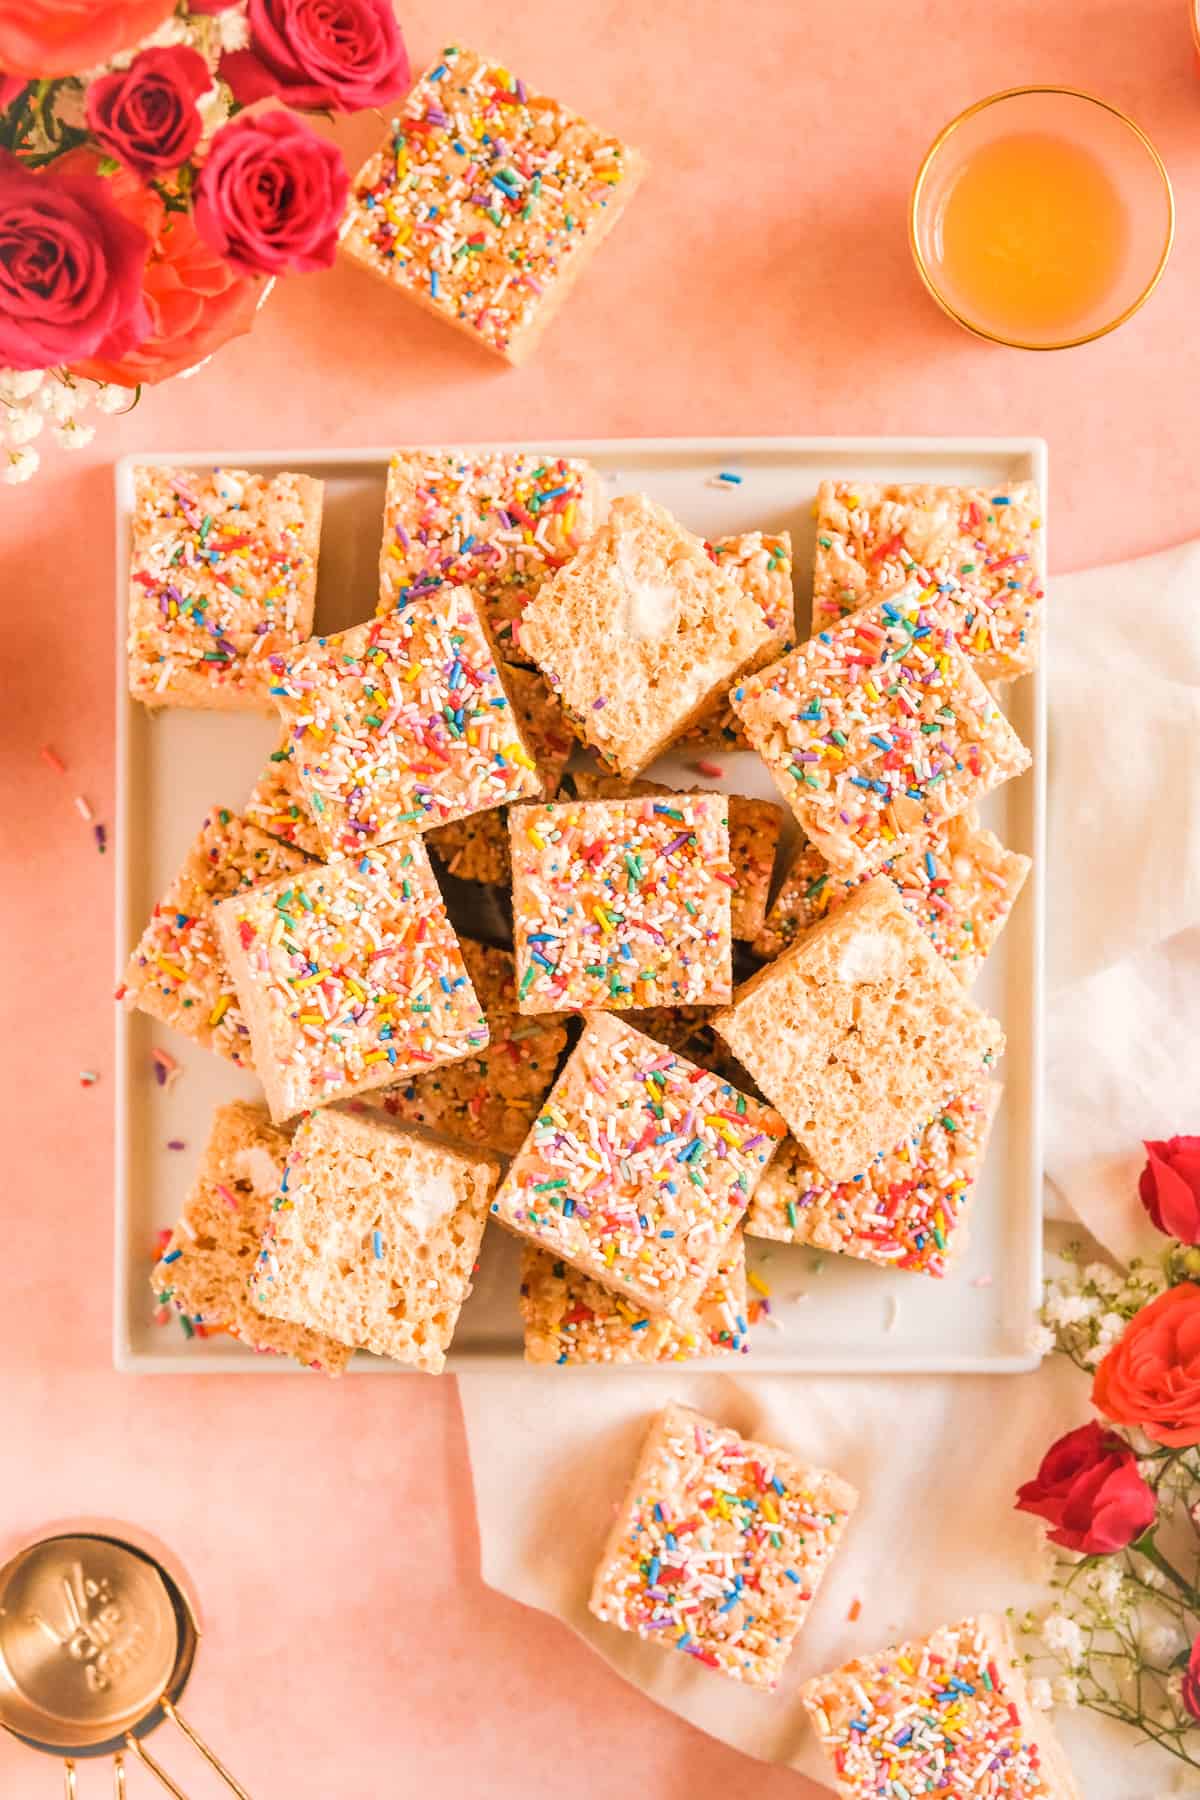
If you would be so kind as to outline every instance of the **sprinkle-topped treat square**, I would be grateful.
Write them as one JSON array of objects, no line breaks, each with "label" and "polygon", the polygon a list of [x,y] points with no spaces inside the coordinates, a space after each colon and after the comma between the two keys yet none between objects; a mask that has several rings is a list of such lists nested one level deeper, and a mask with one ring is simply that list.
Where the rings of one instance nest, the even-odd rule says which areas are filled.
[{"label": "sprinkle-topped treat square", "polygon": [[[502,678],[525,744],[534,760],[542,799],[554,799],[576,740],[568,727],[559,705],[537,671],[514,665],[503,665]],[[494,809],[438,827],[428,834],[428,846],[435,857],[457,878],[492,885],[508,886],[511,875],[507,811]]]},{"label": "sprinkle-topped treat square", "polygon": [[[736,940],[752,940],[763,929],[776,852],[785,817],[781,808],[767,801],[728,794],[728,823],[731,865],[731,933]],[[581,800],[671,795],[673,789],[642,779],[627,783],[617,777],[581,771],[572,774],[572,786]]]},{"label": "sprinkle-topped treat square", "polygon": [[984,684],[955,643],[955,620],[944,605],[927,605],[920,589],[914,587],[865,607],[806,642],[781,661],[739,685],[731,696],[734,708],[805,833],[837,872],[847,877],[873,871],[996,786],[1027,768],[1031,758]]},{"label": "sprinkle-topped treat square", "polygon": [[[791,542],[789,533],[770,535],[757,531],[708,541],[704,546],[717,566],[735,578],[758,603],[772,635],[771,640],[749,665],[751,671],[762,668],[789,652],[796,639]],[[691,746],[728,750],[748,748],[747,739],[726,695],[722,695],[706,714],[684,732],[675,747],[681,750]]]},{"label": "sprinkle-topped treat square", "polygon": [[281,1192],[276,1198],[253,1277],[252,1292],[258,1306],[271,1316],[326,1333],[347,1344],[432,1373],[440,1373],[471,1281],[498,1172],[496,1160],[405,1131],[376,1114],[360,1117],[328,1109],[308,1116],[297,1128]]},{"label": "sprinkle-topped treat square", "polygon": [[422,602],[326,638],[315,638],[289,658],[272,691],[295,748],[294,774],[328,853],[357,851],[540,792],[540,781],[504,686],[476,601],[465,588],[443,585]]},{"label": "sprinkle-topped treat square", "polygon": [[403,1076],[476,1054],[488,1043],[488,1030],[421,840],[414,836],[362,856],[309,867],[221,904],[216,910],[217,930],[249,1029],[254,1063],[276,1123],[307,1109],[390,1084]]},{"label": "sprinkle-topped treat square", "polygon": [[[882,871],[894,881],[907,908],[964,985],[971,985],[1002,932],[1032,865],[1028,857],[1008,850],[993,833],[981,827],[969,812],[944,821],[925,838],[884,865]],[[862,879],[845,880],[835,876],[815,845],[802,844],[753,943],[755,953],[768,959],[781,953],[800,933],[838,906]]]},{"label": "sprinkle-topped treat square", "polygon": [[527,1362],[553,1365],[655,1363],[745,1352],[747,1343],[745,1249],[741,1233],[735,1233],[692,1317],[678,1321],[650,1312],[604,1287],[552,1255],[528,1243],[523,1247],[520,1300]]},{"label": "sprinkle-topped treat square", "polygon": [[606,521],[565,568],[543,586],[525,611],[521,634],[522,646],[544,672],[576,729],[614,772],[631,779],[690,726],[723,701],[731,682],[773,644],[777,636],[755,594],[709,556],[703,541],[684,529],[665,509],[642,494],[616,498]]},{"label": "sprinkle-topped treat square", "polygon": [[568,1036],[562,1017],[524,1018],[517,1010],[513,957],[504,949],[462,937],[459,947],[488,1024],[489,1042],[481,1053],[414,1076],[363,1097],[366,1104],[380,1107],[402,1123],[426,1129],[443,1138],[513,1156],[520,1148],[554,1079]]},{"label": "sprinkle-topped treat square", "polygon": [[501,1222],[597,1281],[649,1310],[679,1319],[694,1312],[785,1129],[773,1111],[609,1014],[593,1014],[498,1193],[492,1209]]},{"label": "sprinkle-topped treat square", "polygon": [[264,1108],[237,1100],[216,1108],[211,1132],[179,1223],[152,1275],[152,1286],[161,1304],[174,1306],[190,1336],[197,1327],[223,1329],[256,1351],[285,1354],[334,1376],[343,1370],[351,1353],[348,1346],[302,1326],[288,1325],[260,1313],[251,1300],[248,1285],[280,1185],[290,1146],[289,1134],[271,1125]]},{"label": "sprinkle-topped treat square", "polygon": [[1033,1710],[1006,1620],[997,1615],[981,1614],[874,1655],[860,1657],[801,1686],[800,1696],[832,1769],[840,1800],[878,1800],[882,1796],[944,1796],[946,1800],[1083,1800],[1082,1792],[1046,1719]]},{"label": "sprinkle-topped treat square", "polygon": [[259,884],[299,871],[309,859],[265,834],[228,809],[215,807],[205,820],[180,869],[156,906],[128,963],[118,998],[241,1066],[251,1065],[249,1030],[216,932],[214,908],[218,902]]},{"label": "sprinkle-topped treat square", "polygon": [[519,639],[522,614],[543,583],[571,558],[602,521],[607,506],[599,473],[584,460],[534,452],[463,449],[431,449],[396,453],[389,466],[380,563],[379,613],[391,612],[446,582],[469,588],[479,601],[501,654],[507,661],[527,661]]},{"label": "sprinkle-topped treat square", "polygon": [[790,1452],[747,1438],[680,1405],[670,1405],[655,1419],[596,1572],[589,1605],[596,1617],[668,1649],[680,1651],[731,1679],[773,1690],[859,1498],[849,1483],[830,1471],[809,1467]]},{"label": "sprinkle-topped treat square", "polygon": [[606,801],[570,801],[514,808],[509,815],[513,887],[513,929],[520,1010],[527,1013],[711,1003],[728,998],[731,991],[731,868],[726,796],[708,793]]},{"label": "sprinkle-topped treat square", "polygon": [[287,473],[269,477],[231,469],[196,471],[146,466],[135,469],[130,575],[128,652],[130,693],[151,707],[180,706],[268,711],[276,661],[306,639],[312,630],[324,485],[308,476]]},{"label": "sprinkle-topped treat square", "polygon": [[946,1105],[930,1122],[875,1159],[854,1180],[834,1182],[824,1177],[793,1138],[786,1141],[757,1187],[746,1220],[746,1233],[778,1241],[802,1243],[880,1265],[944,1277],[965,1246],[967,1209],[1000,1095],[999,1083],[981,1081]]},{"label": "sprinkle-topped treat square", "polygon": [[812,631],[817,633],[866,602],[904,587],[912,579],[949,600],[954,610],[956,641],[986,681],[1001,680],[1027,674],[1037,666],[1044,594],[1044,567],[1040,496],[1033,482],[1016,482],[1001,490],[919,484],[894,485],[825,481],[818,490]]},{"label": "sprinkle-topped treat square", "polygon": [[385,142],[363,167],[353,185],[343,236],[345,254],[484,346],[515,364],[525,360],[597,246],[619,218],[645,172],[639,153],[548,96],[534,92],[507,68],[472,50],[451,46],[413,87]]},{"label": "sprinkle-topped treat square", "polygon": [[974,1005],[902,903],[895,886],[884,876],[861,885],[834,913],[808,930],[791,948],[737,989],[732,1005],[713,1019],[713,1026],[783,1117],[819,1169],[833,1182],[848,1180],[863,1172],[878,1153],[924,1125],[944,1103],[987,1073],[1005,1048],[1000,1024]]},{"label": "sprinkle-topped treat square", "polygon": [[325,855],[325,846],[306,799],[295,777],[296,746],[289,732],[285,730],[281,743],[270,755],[245,804],[244,813],[248,821],[264,832],[294,846],[309,856],[321,860]]}]

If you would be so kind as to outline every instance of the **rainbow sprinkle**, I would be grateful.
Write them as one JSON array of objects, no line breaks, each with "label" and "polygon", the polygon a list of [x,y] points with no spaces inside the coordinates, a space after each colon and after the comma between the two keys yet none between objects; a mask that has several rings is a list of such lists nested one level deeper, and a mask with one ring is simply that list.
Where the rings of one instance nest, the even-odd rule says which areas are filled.
[{"label": "rainbow sprinkle", "polygon": [[835,1473],[805,1466],[790,1453],[750,1439],[674,1404],[657,1417],[596,1574],[589,1605],[594,1616],[666,1648],[676,1650],[733,1679],[767,1689],[774,1688],[858,1499],[854,1490]]},{"label": "rainbow sprinkle", "polygon": [[309,803],[314,826],[329,853],[362,851],[411,833],[540,792],[540,779],[505,691],[475,601],[465,588],[443,585],[422,601],[340,633],[312,640],[291,659],[271,691],[296,749],[292,776]]},{"label": "rainbow sprinkle", "polygon": [[509,70],[471,51],[452,46],[414,86],[383,147],[363,166],[353,186],[343,247],[346,254],[511,361],[520,361],[576,274],[585,254],[614,224],[642,176],[640,156],[549,97],[532,93]]},{"label": "rainbow sprinkle", "polygon": [[651,1311],[681,1317],[696,1307],[785,1129],[777,1115],[719,1078],[642,1035],[609,1013],[593,1014],[493,1202],[492,1211],[503,1223],[607,1287]]},{"label": "rainbow sprinkle", "polygon": [[520,643],[520,619],[544,581],[568,561],[600,522],[604,504],[599,474],[585,461],[527,452],[445,450],[401,452],[391,460],[386,493],[378,610],[382,615],[426,596],[445,582],[465,585],[476,595],[504,658],[526,661]]},{"label": "rainbow sprinkle", "polygon": [[954,618],[917,585],[858,610],[808,641],[773,667],[739,685],[731,694],[734,709],[806,834],[840,875],[848,877],[876,870],[923,835],[1029,765],[1030,757],[989,692],[954,643]]},{"label": "rainbow sprinkle", "polygon": [[608,1010],[721,1001],[731,994],[731,869],[726,796],[708,793],[525,806],[511,814],[514,934],[520,1010],[534,1012],[602,1007]]},{"label": "rainbow sprinkle", "polygon": [[954,609],[956,641],[985,680],[1006,680],[1032,671],[1038,658],[1044,584],[1040,497],[1033,482],[1017,482],[1003,494],[980,488],[824,482],[818,490],[813,629],[819,631],[880,594],[889,594],[914,579],[922,588],[935,590]]},{"label": "rainbow sprinkle", "polygon": [[201,472],[143,466],[136,471],[130,588],[129,675],[131,693],[151,706],[178,704],[264,707],[272,677],[273,659],[303,641],[311,629],[321,517],[322,484],[305,475],[283,474],[270,479],[232,468]]},{"label": "rainbow sprinkle", "polygon": [[[846,1800],[922,1800],[931,1793],[956,1800],[1066,1800],[1078,1792],[1073,1781],[1062,1781],[1041,1766],[1043,1751],[1030,1728],[1033,1716],[1006,1622],[998,1616],[980,1615],[876,1655],[861,1657],[802,1686],[801,1698],[836,1775],[838,1793]],[[1061,1757],[1046,1725],[1041,1730],[1057,1763]]]}]

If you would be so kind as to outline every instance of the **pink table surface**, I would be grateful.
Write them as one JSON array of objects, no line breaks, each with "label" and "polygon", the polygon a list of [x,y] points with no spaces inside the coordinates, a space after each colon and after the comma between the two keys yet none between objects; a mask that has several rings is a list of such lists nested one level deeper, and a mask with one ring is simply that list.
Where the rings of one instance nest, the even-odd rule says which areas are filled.
[{"label": "pink table surface", "polygon": [[[1082,0],[857,0],[570,0],[525,0],[499,13],[477,0],[446,10],[422,0],[404,13],[413,57],[424,60],[447,34],[484,47],[641,145],[655,173],[529,369],[509,372],[349,267],[282,286],[256,330],[194,379],[162,389],[73,458],[59,454],[29,488],[0,489],[3,792],[4,1068],[9,1154],[0,1192],[0,1536],[79,1512],[140,1520],[187,1558],[211,1619],[189,1706],[258,1798],[570,1792],[582,1800],[636,1783],[642,1793],[709,1800],[750,1779],[763,1800],[817,1793],[788,1772],[749,1766],[626,1687],[557,1623],[501,1600],[479,1582],[469,1470],[452,1380],[131,1379],[110,1370],[112,872],[70,804],[76,790],[112,816],[111,458],[133,449],[653,434],[1042,432],[1051,446],[1054,566],[1065,570],[1166,545],[1200,530],[1195,201],[1200,191],[1200,100],[1183,0],[1098,9]],[[920,153],[945,118],[983,92],[1036,79],[1085,86],[1130,110],[1156,138],[1174,174],[1182,217],[1173,265],[1149,309],[1112,339],[1054,358],[976,344],[944,320],[916,285],[905,244],[904,201]],[[0,1792],[24,1800],[59,1792],[54,1767],[0,1742]],[[364,117],[339,131],[352,158],[366,152],[379,122]],[[48,740],[70,764],[64,781],[38,758]],[[81,1067],[100,1069],[99,1086],[80,1088]],[[108,1791],[94,1770],[83,1794]]]}]

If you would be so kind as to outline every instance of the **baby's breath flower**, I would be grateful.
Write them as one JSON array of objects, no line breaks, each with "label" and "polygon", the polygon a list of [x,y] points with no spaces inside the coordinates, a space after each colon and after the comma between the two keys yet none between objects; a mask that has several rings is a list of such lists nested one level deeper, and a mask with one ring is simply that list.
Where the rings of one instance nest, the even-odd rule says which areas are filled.
[{"label": "baby's breath flower", "polygon": [[133,402],[137,390],[106,383],[99,387],[93,397],[93,404],[101,413],[112,414],[123,410]]},{"label": "baby's breath flower", "polygon": [[19,446],[32,442],[42,431],[44,424],[44,418],[42,414],[31,409],[22,408],[9,413],[6,421],[0,416],[0,432],[6,437],[9,444]]},{"label": "baby's breath flower", "polygon": [[1042,1638],[1052,1651],[1062,1656],[1072,1669],[1079,1667],[1083,1660],[1084,1644],[1084,1634],[1076,1620],[1064,1612],[1056,1611],[1047,1615],[1042,1625]]},{"label": "baby's breath flower", "polygon": [[27,446],[8,450],[6,458],[0,466],[0,476],[7,485],[15,485],[28,480],[35,474],[39,466],[40,458],[36,450]]},{"label": "baby's breath flower", "polygon": [[46,371],[42,370],[20,371],[3,367],[0,371],[0,404],[11,405],[28,398],[37,392],[45,380]]},{"label": "baby's breath flower", "polygon": [[1050,1680],[1042,1675],[1030,1679],[1028,1686],[1028,1696],[1031,1704],[1036,1710],[1049,1711],[1054,1703],[1053,1689]]},{"label": "baby's breath flower", "polygon": [[52,428],[52,434],[56,442],[64,449],[70,451],[81,450],[91,442],[95,435],[95,427],[88,424],[81,424],[76,418],[69,418]]}]

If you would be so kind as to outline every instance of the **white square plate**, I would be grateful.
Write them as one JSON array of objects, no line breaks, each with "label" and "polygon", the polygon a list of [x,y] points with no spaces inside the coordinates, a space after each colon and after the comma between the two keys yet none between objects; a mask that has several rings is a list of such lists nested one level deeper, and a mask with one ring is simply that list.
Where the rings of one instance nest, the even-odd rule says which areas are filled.
[{"label": "white square plate", "polygon": [[[755,1328],[740,1369],[779,1372],[1003,1372],[1033,1367],[1030,1332],[1041,1291],[1042,851],[1045,805],[1045,667],[1001,695],[1015,728],[1034,754],[1034,769],[989,797],[982,817],[1010,847],[1034,857],[1034,869],[975,992],[1007,1029],[1003,1100],[972,1206],[967,1250],[942,1282],[750,1238],[750,1266],[770,1289],[772,1317]],[[336,630],[373,614],[387,457],[385,450],[232,452],[126,458],[117,467],[118,790],[115,854],[118,977],[154,903],[171,879],[210,806],[242,804],[277,736],[273,722],[257,715],[168,709],[153,717],[128,697],[124,649],[134,463],[301,471],[325,480],[326,498],[316,617],[318,631]],[[1046,494],[1046,446],[1036,439],[798,439],[597,441],[515,446],[589,457],[614,492],[643,490],[709,538],[757,528],[793,534],[802,633],[808,624],[815,488],[822,477],[969,483],[997,488],[1032,477]],[[140,1014],[118,1009],[116,1075],[116,1239],[114,1348],[117,1367],[136,1372],[290,1372],[289,1361],[254,1355],[226,1336],[188,1342],[176,1322],[157,1327],[149,1281],[155,1232],[177,1220],[216,1103],[258,1091],[253,1079]],[[475,1290],[462,1315],[449,1364],[459,1371],[518,1363],[522,1354],[515,1242],[493,1224],[486,1234]],[[778,797],[757,757],[721,754],[724,788]],[[170,1090],[157,1086],[151,1060],[155,1045],[169,1049],[184,1071]],[[661,779],[697,780],[688,763],[665,758],[652,772]],[[359,1355],[351,1368],[396,1373],[396,1365]],[[740,482],[718,482],[721,470],[740,476]]]}]

